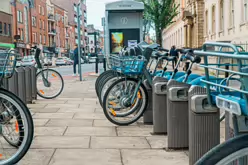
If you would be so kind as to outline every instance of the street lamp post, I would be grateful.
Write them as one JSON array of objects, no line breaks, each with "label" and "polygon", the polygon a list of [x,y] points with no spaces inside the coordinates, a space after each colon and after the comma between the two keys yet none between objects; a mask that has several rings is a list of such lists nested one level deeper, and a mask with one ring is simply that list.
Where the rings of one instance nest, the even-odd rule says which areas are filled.
[{"label": "street lamp post", "polygon": [[77,14],[77,22],[78,38],[78,70],[80,77],[80,81],[82,81],[82,77],[81,62],[81,24],[80,19],[82,15],[80,14],[80,10],[81,4],[80,1],[77,5],[77,12],[76,10]]}]

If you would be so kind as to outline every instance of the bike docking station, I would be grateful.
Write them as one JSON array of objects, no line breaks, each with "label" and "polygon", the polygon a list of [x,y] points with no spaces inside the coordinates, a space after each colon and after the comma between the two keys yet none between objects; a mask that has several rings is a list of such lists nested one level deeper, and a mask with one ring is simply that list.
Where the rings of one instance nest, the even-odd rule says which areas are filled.
[{"label": "bike docking station", "polygon": [[37,92],[36,73],[37,69],[33,66],[28,66],[26,67],[20,67],[16,68],[14,72],[12,77],[7,80],[6,79],[8,86],[5,88],[16,95],[26,104],[31,103],[35,100],[37,99]]},{"label": "bike docking station", "polygon": [[[247,66],[243,68],[242,60],[248,60],[248,52],[239,52],[238,47],[230,43],[212,42],[205,42],[201,50],[194,51],[194,54],[203,58],[205,62],[199,66],[205,68],[205,76],[201,80],[201,86],[192,85],[189,91],[189,164],[193,165],[205,154],[220,143],[220,110],[227,111],[228,119],[226,116],[225,120],[226,126],[225,131],[232,134],[226,140],[236,135],[248,132],[248,127],[245,123],[246,117],[241,115],[246,109],[245,99],[243,98],[248,92],[244,90],[247,84],[248,71]],[[227,64],[211,64],[207,61],[209,57],[216,57],[220,62],[220,58],[233,60],[237,60],[237,64],[228,64],[231,68],[237,67],[238,72],[233,69],[224,69],[220,67],[227,65]],[[226,73],[231,73],[231,75],[227,77],[220,77],[219,73],[220,71]],[[209,76],[210,70],[214,70],[218,73],[217,77]],[[241,88],[237,86],[233,87],[229,84],[235,84],[235,82],[241,81]],[[223,47],[230,51],[223,51]],[[240,79],[236,77],[240,75]],[[211,51],[208,51],[209,47]]]}]

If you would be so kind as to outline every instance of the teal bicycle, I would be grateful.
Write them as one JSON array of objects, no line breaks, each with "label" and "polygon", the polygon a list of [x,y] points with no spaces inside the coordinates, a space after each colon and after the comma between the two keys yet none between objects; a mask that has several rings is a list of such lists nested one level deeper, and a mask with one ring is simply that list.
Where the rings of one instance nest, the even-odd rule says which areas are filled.
[{"label": "teal bicycle", "polygon": [[[34,127],[32,117],[28,108],[17,96],[10,92],[2,88],[3,79],[8,79],[13,75],[16,64],[16,59],[18,55],[14,50],[14,45],[10,44],[0,44],[0,48],[5,48],[0,51],[0,82],[1,86],[0,91],[0,140],[1,144],[0,155],[0,165],[12,165],[18,163],[25,155],[29,149],[33,139]],[[10,146],[16,147],[14,148]]]},{"label": "teal bicycle", "polygon": [[[142,52],[142,55],[130,57],[131,56],[110,56],[110,61],[112,70],[116,71],[121,75],[119,79],[112,83],[108,88],[104,94],[102,105],[104,113],[107,119],[111,122],[117,125],[128,125],[133,123],[140,119],[147,107],[148,103],[148,94],[146,89],[143,83],[145,79],[149,83],[147,84],[152,85],[152,81],[153,77],[150,72],[147,68],[148,62],[151,56],[154,51],[158,46],[157,44],[146,46]],[[181,78],[181,81],[191,81],[191,78],[195,78],[195,75],[189,78],[189,77],[193,63],[200,63],[200,58],[195,57],[191,56],[191,50],[184,50],[186,51],[181,53],[185,54],[178,60],[180,61],[183,57],[191,61],[191,64],[188,71],[183,74],[186,75]],[[165,78],[174,79],[179,72],[176,68],[174,71],[170,72],[162,71]],[[175,57],[165,57],[168,61],[172,61]],[[177,68],[179,64],[178,61]]]},{"label": "teal bicycle", "polygon": [[[248,127],[247,123],[248,119],[248,69],[247,64],[248,56],[248,52],[240,51],[240,47],[227,43],[207,42],[203,45],[203,49],[200,51],[194,51],[195,55],[202,56],[204,59],[204,64],[200,65],[205,69],[206,78],[201,80],[201,81],[206,84],[207,93],[208,97],[206,106],[213,106],[226,111],[228,118],[225,122],[229,122],[229,118],[232,123],[229,123],[230,127],[230,139],[219,145],[218,145],[212,149],[208,152],[194,164],[199,165],[242,165],[248,165]],[[213,66],[209,64],[208,57],[212,57],[219,57],[237,61],[236,65],[230,64],[230,66],[235,66],[236,68],[225,69]],[[215,70],[230,73],[230,76],[225,80],[227,81],[226,85],[222,84],[209,76],[210,70]],[[208,47],[214,47],[214,50],[220,50],[216,48],[223,47],[232,49],[232,52],[212,51],[207,51]],[[234,84],[233,86],[228,85],[230,80],[235,80],[241,83],[239,85]],[[210,86],[214,86],[220,90],[218,92],[211,90]],[[220,64],[214,64],[217,66]]]}]

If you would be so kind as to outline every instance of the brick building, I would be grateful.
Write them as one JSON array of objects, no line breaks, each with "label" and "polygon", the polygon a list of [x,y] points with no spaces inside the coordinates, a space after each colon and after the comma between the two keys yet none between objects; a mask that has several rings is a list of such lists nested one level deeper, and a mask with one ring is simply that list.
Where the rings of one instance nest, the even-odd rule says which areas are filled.
[{"label": "brick building", "polygon": [[3,0],[1,1],[0,10],[0,42],[3,43],[11,43],[13,42],[13,38],[12,36],[13,32],[12,27],[12,16],[11,7],[9,1],[10,0]]},{"label": "brick building", "polygon": [[15,4],[14,3],[12,7],[13,19],[13,35],[19,35],[20,37],[21,38],[17,41],[15,41],[17,49],[19,50],[19,52],[22,56],[27,55],[30,53],[29,51],[31,47],[31,35],[30,35],[32,30],[31,25],[31,12],[30,12],[28,4],[24,3],[22,3],[18,0],[17,0]]},{"label": "brick building", "polygon": [[[69,24],[75,26],[77,29],[77,20],[76,15],[77,13],[75,12],[76,8],[76,3],[77,5],[79,1],[77,0],[52,0],[53,3],[60,4],[60,6],[64,8],[64,9],[68,11],[68,18]],[[81,0],[81,7],[82,15],[80,23],[81,23],[81,42],[82,46],[86,46],[87,44],[87,13],[86,2],[85,0]],[[76,28],[75,30],[75,43],[78,43],[79,39],[77,38],[77,34],[78,34],[77,30]]]},{"label": "brick building", "polygon": [[175,3],[179,4],[180,8],[179,6],[178,12],[179,12],[178,16],[174,18],[175,22],[165,29],[164,28],[163,35],[163,46],[168,49],[173,45],[175,45],[178,47],[190,47],[197,48],[201,46],[205,40],[204,37],[204,0],[175,0]]},{"label": "brick building", "polygon": [[32,14],[32,43],[36,45],[48,46],[49,41],[48,40],[48,23],[47,25],[48,20],[47,13],[46,0],[35,0],[35,7],[31,10]]}]

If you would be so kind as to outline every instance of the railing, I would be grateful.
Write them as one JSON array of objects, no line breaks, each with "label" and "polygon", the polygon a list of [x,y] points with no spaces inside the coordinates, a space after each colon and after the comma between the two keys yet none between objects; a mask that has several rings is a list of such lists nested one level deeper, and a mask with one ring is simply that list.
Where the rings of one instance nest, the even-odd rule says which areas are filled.
[{"label": "railing", "polygon": [[[228,43],[216,42],[205,42],[203,46],[201,51],[198,50],[193,52],[195,53],[193,54],[203,57],[204,61],[204,64],[199,65],[204,68],[205,72],[206,78],[202,80],[200,80],[206,84],[206,85],[208,97],[208,103],[212,105],[213,105],[215,101],[213,98],[214,96],[213,91],[210,90],[210,86],[215,86],[219,91],[224,93],[227,92],[231,95],[235,95],[239,94],[242,96],[239,96],[247,101],[248,90],[248,73],[246,61],[248,60],[248,52],[244,52],[239,50],[239,47],[233,44]],[[218,81],[214,82],[220,78],[217,78],[214,79],[209,77],[209,72],[210,68],[212,70],[220,71],[231,74],[228,78],[224,79],[222,83],[218,83]],[[235,59],[237,62],[237,64],[218,64],[220,63],[211,64],[208,62],[208,58],[212,56],[213,57],[232,59]],[[241,83],[241,88],[235,88],[224,84],[223,85],[224,81],[228,84],[228,81],[238,76],[237,81],[238,79]],[[230,69],[226,69],[220,68],[220,65],[224,65],[235,66],[237,67],[237,71],[235,71]],[[219,51],[223,48],[228,48],[232,50],[232,52],[230,51],[226,52],[222,51]],[[219,67],[211,67],[214,66],[214,65]],[[210,47],[213,49],[208,49]],[[234,93],[237,92],[239,93]]]}]

